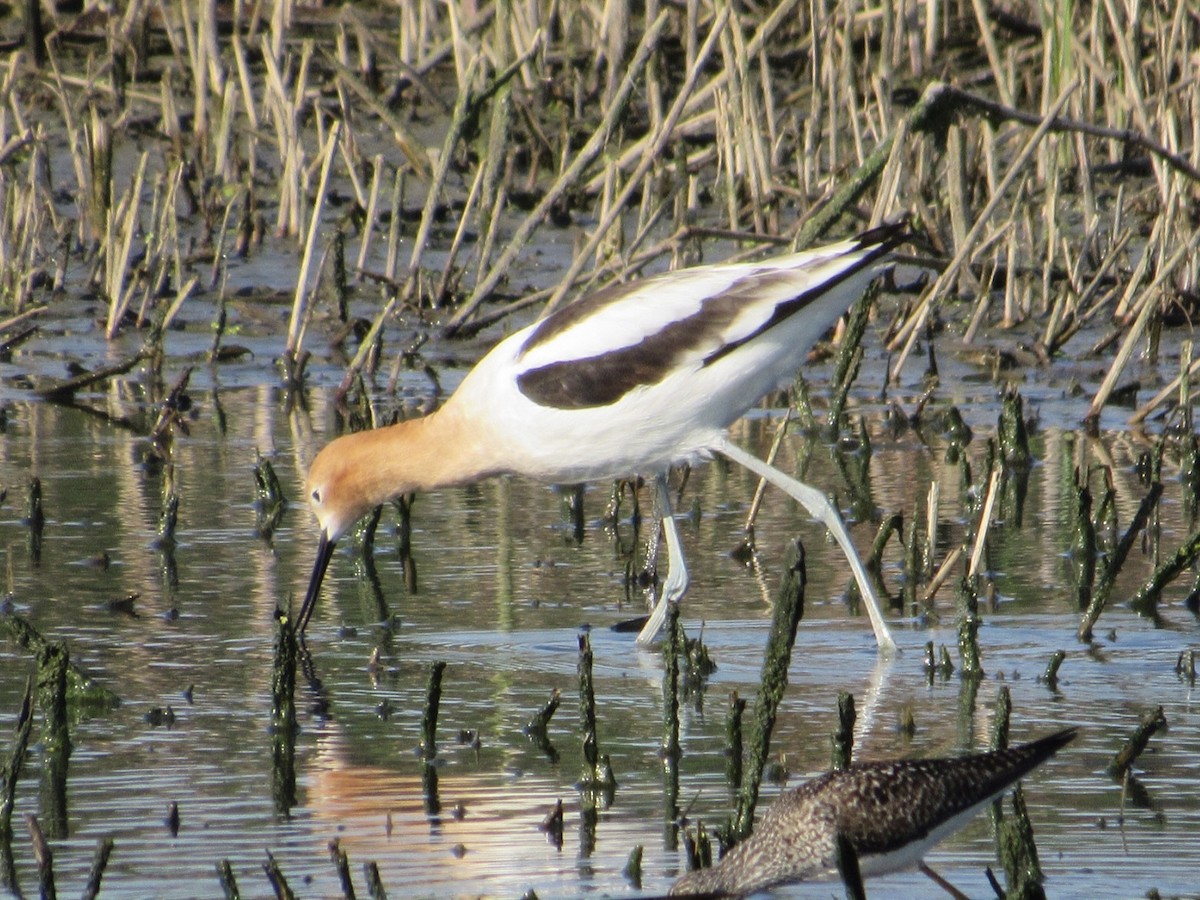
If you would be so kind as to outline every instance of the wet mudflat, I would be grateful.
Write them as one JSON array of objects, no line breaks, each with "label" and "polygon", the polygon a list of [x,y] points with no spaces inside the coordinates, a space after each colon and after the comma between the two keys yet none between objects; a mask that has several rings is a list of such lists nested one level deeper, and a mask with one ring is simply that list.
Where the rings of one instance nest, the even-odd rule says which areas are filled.
[{"label": "wet mudflat", "polygon": [[[326,845],[336,839],[355,864],[373,860],[390,890],[462,895],[636,894],[622,870],[634,845],[644,847],[642,887],[661,892],[684,867],[679,831],[663,799],[661,659],[609,627],[641,611],[644,598],[625,586],[626,557],[644,540],[626,516],[614,529],[603,521],[608,486],[588,487],[582,541],[577,543],[561,491],[511,478],[421,497],[414,508],[412,544],[419,591],[408,593],[387,516],[376,547],[377,586],[357,572],[351,553],[339,553],[309,638],[325,697],[301,687],[294,804],[274,796],[268,724],[274,605],[303,589],[314,538],[306,509],[293,507],[270,543],[254,534],[253,451],[271,454],[289,497],[299,494],[298,421],[323,429],[323,395],[314,390],[310,413],[285,413],[273,384],[222,386],[218,369],[195,382],[189,437],[175,450],[181,513],[172,586],[158,547],[159,481],[130,464],[143,441],[85,414],[10,396],[2,480],[11,486],[3,526],[14,606],[122,696],[121,708],[77,723],[67,789],[67,835],[55,843],[59,886],[83,882],[98,837],[116,839],[105,890],[185,896],[216,891],[215,864],[228,858],[245,889],[266,888],[258,871],[268,847],[292,883],[321,896],[339,890]],[[806,543],[810,585],[774,749],[793,781],[826,768],[838,691],[853,692],[861,714],[857,751],[865,757],[950,754],[986,744],[998,689],[1011,690],[1015,738],[1070,724],[1083,726],[1081,740],[1028,780],[1026,793],[1051,894],[1188,892],[1196,861],[1186,840],[1198,817],[1192,684],[1175,673],[1177,656],[1194,645],[1195,616],[1183,606],[1186,586],[1166,593],[1157,623],[1113,603],[1089,648],[1075,639],[1079,617],[1069,585],[1063,471],[1078,452],[1111,456],[1123,511],[1139,497],[1134,435],[1109,431],[1094,440],[1042,418],[1022,519],[1002,522],[989,539],[990,569],[998,591],[980,633],[986,679],[929,678],[922,663],[926,641],[958,653],[953,599],[937,598],[921,616],[895,614],[901,658],[880,662],[866,621],[841,602],[846,575],[839,553],[791,502],[769,493],[759,520],[757,565],[732,559],[755,483],[744,473],[713,464],[694,470],[684,495],[697,512],[682,523],[694,580],[682,616],[690,634],[700,629],[718,667],[702,693],[685,702],[680,792],[690,819],[716,822],[729,813],[723,738],[729,691],[754,696],[784,543],[796,535]],[[863,384],[863,408],[873,434],[869,483],[881,507],[912,508],[915,481],[958,483],[941,441],[885,430]],[[601,746],[611,757],[620,787],[592,827],[580,817],[576,633],[591,627]],[[988,892],[983,869],[996,863],[988,823],[983,818],[932,855],[932,865],[974,895]],[[417,750],[429,666],[445,660],[437,793],[428,795]],[[1105,775],[1104,766],[1142,716],[1161,705],[1169,725],[1138,763],[1134,790]],[[31,559],[19,495],[35,457],[48,518],[38,562]],[[784,442],[782,459],[808,460],[807,477],[837,487],[831,447],[796,434]],[[1,648],[0,708],[11,723],[32,661],[8,643]],[[552,750],[540,749],[521,729],[556,688],[565,698],[548,731]],[[778,417],[767,409],[737,426],[739,441],[766,452]],[[981,382],[962,406],[982,434],[997,411],[991,384]],[[949,489],[939,519],[940,544],[960,541],[965,514]],[[872,891],[927,896],[923,875],[897,875],[870,884]],[[1171,546],[1186,533],[1178,502],[1164,501],[1161,542]],[[537,827],[560,798],[566,807],[560,849]],[[40,812],[39,781],[32,774],[18,787],[18,812]],[[1038,680],[1056,649],[1067,653],[1055,687]],[[20,880],[32,884],[32,861],[18,834],[15,857]],[[1129,565],[1132,586],[1152,567],[1140,551]],[[135,615],[109,609],[110,601],[133,594]],[[170,803],[178,803],[181,828],[173,836],[166,823]],[[169,706],[174,722],[154,725],[146,715]],[[885,568],[889,585],[898,589],[897,562]],[[380,599],[393,618],[380,627]]]}]

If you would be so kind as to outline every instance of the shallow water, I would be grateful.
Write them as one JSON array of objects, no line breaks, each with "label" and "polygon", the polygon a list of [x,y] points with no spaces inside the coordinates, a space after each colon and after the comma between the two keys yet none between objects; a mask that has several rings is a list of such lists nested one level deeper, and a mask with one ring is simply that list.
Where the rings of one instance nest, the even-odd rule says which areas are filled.
[{"label": "shallow water", "polygon": [[[308,412],[288,411],[268,363],[274,342],[246,330],[254,358],[192,373],[190,431],[175,441],[175,483],[180,502],[176,587],[165,574],[166,554],[154,546],[162,480],[138,464],[144,439],[90,413],[40,403],[10,377],[18,371],[59,376],[64,351],[93,366],[130,348],[54,330],[0,377],[8,418],[0,444],[0,480],[9,490],[0,518],[16,609],[123,697],[120,709],[76,723],[68,781],[66,834],[52,841],[60,891],[81,888],[98,838],[115,838],[103,895],[188,897],[218,893],[214,865],[228,858],[247,897],[270,894],[260,867],[269,848],[294,888],[314,897],[340,893],[326,845],[339,840],[362,891],[360,863],[376,861],[391,895],[635,895],[622,870],[634,845],[644,846],[643,890],[664,892],[686,863],[663,793],[661,659],[609,627],[642,611],[642,596],[625,590],[626,558],[644,542],[625,512],[615,532],[602,521],[609,486],[588,486],[583,540],[576,543],[561,491],[513,478],[421,496],[414,509],[412,540],[420,590],[406,592],[389,513],[376,543],[379,595],[344,548],[336,555],[309,635],[328,707],[301,688],[296,804],[284,809],[273,794],[269,694],[275,604],[303,593],[315,537],[309,513],[295,504],[269,544],[254,533],[254,451],[271,458],[290,498],[298,498],[305,462],[333,430],[328,395],[337,367],[314,364]],[[1196,620],[1182,605],[1188,578],[1165,593],[1160,622],[1139,618],[1121,605],[1153,567],[1139,544],[1089,647],[1078,644],[1067,562],[1067,491],[1075,462],[1112,464],[1123,529],[1144,492],[1133,467],[1151,440],[1121,429],[1121,410],[1109,412],[1098,440],[1076,431],[1097,373],[1031,372],[1015,377],[1040,421],[1023,517],[994,525],[987,559],[998,593],[979,635],[987,678],[974,698],[958,677],[928,679],[921,663],[928,640],[956,651],[953,593],[944,588],[928,617],[893,617],[902,657],[880,663],[868,624],[840,600],[847,576],[839,552],[792,502],[771,492],[758,519],[758,566],[749,569],[732,559],[755,484],[744,472],[713,463],[692,472],[680,523],[693,578],[682,616],[690,634],[702,633],[719,668],[685,712],[679,799],[692,818],[715,824],[728,814],[723,738],[728,693],[754,695],[786,541],[799,535],[807,549],[808,598],[773,746],[796,782],[827,767],[838,691],[852,691],[860,712],[856,753],[865,758],[954,754],[986,745],[999,687],[1012,690],[1014,741],[1079,724],[1079,741],[1024,782],[1050,896],[1124,896],[1194,892],[1200,812],[1194,687],[1174,673],[1178,653],[1196,644]],[[911,516],[932,478],[941,482],[938,555],[961,543],[968,515],[940,436],[886,427],[877,387],[866,374],[855,395],[871,431],[870,487],[877,507]],[[577,634],[588,626],[595,657],[600,749],[610,754],[620,788],[591,831],[582,824],[578,791]],[[976,473],[998,412],[996,384],[946,353],[940,399],[958,404],[977,435],[967,454]],[[982,818],[932,852],[929,863],[971,896],[990,895],[984,868],[996,865],[989,824]],[[1147,805],[1137,806],[1103,770],[1142,715],[1161,705],[1169,724],[1137,763]],[[416,751],[429,666],[446,660],[439,728],[438,809],[430,804]],[[847,497],[831,448],[796,435],[785,441],[779,464]],[[10,729],[32,661],[19,647],[0,643],[0,726]],[[1187,537],[1175,462],[1168,453],[1160,532],[1165,553]],[[80,400],[111,415],[146,416],[137,377]],[[39,561],[32,559],[21,517],[30,476],[42,481],[47,522]],[[536,747],[520,730],[556,687],[564,700],[549,729],[556,759]],[[779,411],[763,409],[735,426],[738,442],[765,454]],[[45,815],[38,748],[18,792],[17,815]],[[872,896],[929,896],[925,877],[902,873],[869,883]],[[170,342],[181,358],[207,347],[203,314]],[[35,890],[33,854],[22,828],[13,844],[22,889]],[[560,797],[567,813],[561,850],[537,826]],[[429,380],[406,372],[399,394],[414,407],[430,398]],[[438,359],[442,389],[451,389],[463,370],[444,364],[474,349],[453,347]],[[1054,689],[1037,678],[1058,648],[1068,653]],[[892,544],[884,573],[894,592],[900,588],[899,549]],[[169,704],[177,716],[171,728],[149,724],[146,713]],[[108,602],[135,593],[137,616],[109,611]],[[164,822],[170,802],[179,804],[181,829],[172,837]],[[851,529],[861,548],[869,545],[875,525],[860,522]],[[837,885],[798,889],[803,897],[840,894]],[[478,750],[455,740],[466,729],[479,733]],[[911,737],[897,728],[906,709],[916,721]],[[919,392],[915,383],[899,394],[909,408]],[[381,629],[380,595],[395,625]],[[382,671],[368,666],[374,648],[381,649]],[[863,371],[884,368],[878,350]],[[819,397],[824,367],[812,377]]]}]

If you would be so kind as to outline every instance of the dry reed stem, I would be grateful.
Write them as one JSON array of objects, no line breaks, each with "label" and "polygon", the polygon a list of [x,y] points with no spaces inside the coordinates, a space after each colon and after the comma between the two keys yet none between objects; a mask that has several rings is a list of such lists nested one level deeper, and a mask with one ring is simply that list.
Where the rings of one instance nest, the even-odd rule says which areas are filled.
[{"label": "dry reed stem", "polygon": [[730,17],[726,8],[716,19],[705,42],[699,51],[696,65],[688,73],[672,106],[650,146],[646,155],[631,174],[607,213],[594,230],[592,236],[581,251],[576,254],[574,260],[545,307],[544,314],[548,314],[559,305],[573,280],[588,262],[595,250],[626,205],[642,179],[657,162],[676,124],[699,77],[701,70],[725,29]]},{"label": "dry reed stem", "polygon": [[361,341],[355,354],[345,372],[336,394],[338,401],[342,400],[350,390],[354,378],[362,369],[374,348],[376,342],[388,318],[394,311],[398,303],[399,298],[393,295],[373,321],[368,332]]},{"label": "dry reed stem", "polygon": [[1057,98],[1048,115],[1044,118],[1013,161],[997,189],[979,215],[951,261],[924,295],[916,310],[899,334],[892,341],[893,348],[902,346],[889,374],[890,380],[897,380],[934,303],[949,286],[961,267],[976,248],[976,243],[1007,190],[1023,171],[1041,141],[1049,131],[1068,98],[1078,88],[1078,82],[1071,82]]},{"label": "dry reed stem", "polygon": [[646,30],[622,81],[603,120],[561,175],[513,233],[505,249],[484,278],[477,284],[471,297],[456,313],[445,327],[446,334],[454,334],[492,292],[507,272],[534,232],[553,207],[603,149],[620,118],[638,77],[654,51],[669,16],[664,10]]},{"label": "dry reed stem", "polygon": [[334,122],[320,154],[322,165],[314,207],[310,215],[308,234],[297,277],[297,286],[295,291],[285,347],[285,356],[293,361],[297,359],[302,347],[308,295],[308,282],[317,234],[319,230],[334,154],[340,131],[340,122]]},{"label": "dry reed stem", "polygon": [[109,310],[105,332],[108,339],[115,339],[122,318],[130,302],[135,284],[130,280],[129,287],[125,287],[134,238],[137,231],[137,220],[142,190],[149,154],[143,152],[132,184],[115,209],[110,210],[106,225],[105,288],[109,303]]},{"label": "dry reed stem", "polygon": [[[1127,420],[1130,425],[1138,425],[1144,422],[1146,418],[1173,394],[1182,387],[1183,378],[1181,373],[1165,386],[1152,398],[1136,410]],[[1186,372],[1189,378],[1200,372],[1200,360],[1199,358],[1186,367]],[[1187,397],[1179,397],[1179,405],[1185,408],[1198,393],[1192,390]]]},{"label": "dry reed stem", "polygon": [[[750,41],[746,45],[746,56],[752,58],[758,56],[768,40],[792,15],[800,0],[783,0],[758,27]],[[722,70],[692,94],[683,111],[685,116],[702,115],[708,122],[712,121],[715,111],[703,108],[718,89],[724,86],[729,75]],[[637,164],[646,154],[646,145],[650,136],[648,135],[629,144],[617,157],[612,164],[623,171]],[[595,195],[602,183],[602,175],[596,175],[587,184],[587,192]]]},{"label": "dry reed stem", "polygon": [[410,299],[416,295],[419,282],[419,268],[434,221],[435,212],[453,159],[455,149],[467,124],[469,113],[474,106],[475,81],[482,65],[482,57],[475,56],[470,62],[460,81],[460,88],[441,151],[436,160],[417,232],[414,240],[406,277],[405,298]]},{"label": "dry reed stem", "polygon": [[921,605],[927,605],[932,602],[943,585],[951,576],[954,568],[962,556],[963,551],[962,547],[955,547],[948,554],[930,580],[920,599]]},{"label": "dry reed stem", "polygon": [[1161,268],[1152,283],[1144,289],[1134,307],[1139,309],[1136,319],[1126,333],[1121,346],[1090,406],[1084,422],[1094,425],[1121,375],[1145,329],[1153,312],[1157,310],[1162,286],[1173,275],[1175,271],[1194,251],[1200,240],[1200,230],[1193,233],[1187,243],[1179,246],[1168,261]]},{"label": "dry reed stem", "polygon": [[975,541],[970,558],[967,574],[969,578],[978,575],[987,536],[991,526],[992,512],[998,494],[1002,475],[1001,467],[997,466],[992,472],[981,514]]}]

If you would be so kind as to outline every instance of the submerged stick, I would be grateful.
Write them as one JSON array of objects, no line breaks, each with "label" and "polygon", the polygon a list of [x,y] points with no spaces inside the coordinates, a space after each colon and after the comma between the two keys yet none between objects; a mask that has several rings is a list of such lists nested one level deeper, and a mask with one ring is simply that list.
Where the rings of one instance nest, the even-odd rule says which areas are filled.
[{"label": "submerged stick", "polygon": [[958,616],[958,639],[961,669],[964,680],[977,682],[983,675],[980,652],[977,638],[980,621],[978,614],[978,597],[979,575],[967,575],[960,581],[957,594]]},{"label": "submerged stick", "polygon": [[147,352],[144,348],[121,362],[92,371],[85,372],[65,381],[54,382],[35,391],[36,395],[42,399],[55,403],[67,404],[72,403],[75,393],[97,383],[129,372],[147,357]]},{"label": "submerged stick", "polygon": [[1006,898],[1044,899],[1046,895],[1041,886],[1044,878],[1040,865],[1032,827],[1019,783],[1012,791],[1012,814],[1004,818],[998,825],[997,832],[998,855],[1005,872],[1006,884]]},{"label": "submerged stick", "polygon": [[794,540],[788,549],[782,581],[775,604],[775,611],[764,659],[759,692],[756,698],[751,726],[750,759],[745,771],[733,818],[729,824],[728,843],[732,845],[746,839],[752,831],[756,804],[778,709],[787,685],[787,674],[798,627],[804,611],[804,591],[806,582],[805,553],[800,540]]},{"label": "submerged stick", "polygon": [[589,636],[585,633],[578,638],[579,653],[578,670],[579,679],[581,728],[583,733],[583,765],[580,782],[582,789],[586,792],[598,789],[608,791],[614,789],[616,785],[608,758],[599,752],[597,733],[594,688],[592,673],[593,656]]},{"label": "submerged stick", "polygon": [[262,864],[264,872],[275,893],[278,900],[296,900],[295,894],[291,889],[282,871],[274,857],[268,849],[267,854],[267,861]]},{"label": "submerged stick", "polygon": [[1131,609],[1142,615],[1152,616],[1156,611],[1158,597],[1164,587],[1193,563],[1200,552],[1200,530],[1192,533],[1186,541],[1167,559],[1160,564],[1130,602]]},{"label": "submerged stick", "polygon": [[343,896],[347,900],[355,900],[356,894],[353,885],[348,854],[340,845],[336,838],[330,844],[329,849],[337,872]]},{"label": "submerged stick", "polygon": [[421,752],[423,761],[429,764],[436,756],[436,732],[440,703],[442,677],[447,664],[443,661],[435,661],[431,666],[424,710],[422,718],[422,733]]},{"label": "submerged stick", "polygon": [[672,603],[668,608],[665,629],[666,640],[662,649],[664,666],[663,684],[664,702],[663,714],[664,720],[661,754],[668,765],[677,765],[681,752],[679,737],[680,733],[679,697],[680,669],[680,658],[686,653],[683,645],[685,641],[679,621],[678,603]]},{"label": "submerged stick", "polygon": [[850,389],[857,378],[862,359],[861,345],[870,317],[870,311],[879,293],[879,280],[872,282],[864,294],[851,306],[842,340],[838,347],[833,376],[831,383],[834,387],[826,420],[826,433],[831,439],[836,438]]},{"label": "submerged stick", "polygon": [[374,860],[363,864],[365,879],[369,896],[374,900],[387,900],[387,894],[381,878],[377,863]]},{"label": "submerged stick", "polygon": [[271,735],[272,739],[272,793],[276,809],[286,815],[296,803],[295,748],[295,737],[298,730],[294,696],[297,666],[300,650],[292,617],[276,611],[277,632],[272,677]]},{"label": "submerged stick", "polygon": [[742,721],[747,701],[734,690],[730,692],[728,717],[726,727],[726,777],[732,790],[737,791],[742,782],[743,764],[743,738]]},{"label": "submerged stick", "polygon": [[17,718],[14,741],[8,756],[0,769],[0,844],[6,843],[12,837],[11,818],[15,803],[15,791],[25,759],[32,728],[33,712],[33,681],[31,677],[27,682],[24,697]]},{"label": "submerged stick", "polygon": [[68,764],[72,748],[69,734],[67,704],[67,673],[69,666],[69,654],[65,643],[55,642],[45,646],[38,654],[37,687],[37,703],[43,714],[43,722],[40,741],[44,751],[42,771],[43,802],[42,808],[47,830],[52,838],[64,838],[68,834],[66,788]]},{"label": "submerged stick", "polygon": [[287,505],[287,501],[276,473],[269,460],[257,453],[257,460],[254,470],[256,489],[256,530],[261,537],[269,539],[282,520]]},{"label": "submerged stick", "polygon": [[30,835],[38,871],[39,883],[42,900],[56,900],[56,891],[53,867],[53,852],[37,819],[32,813],[25,817]]},{"label": "submerged stick", "polygon": [[831,734],[832,748],[831,768],[835,770],[841,770],[849,768],[852,759],[853,741],[853,734],[857,716],[854,698],[850,691],[841,691],[838,696],[838,728]]},{"label": "submerged stick", "polygon": [[1142,502],[1129,527],[1104,565],[1103,571],[1077,632],[1078,640],[1088,644],[1092,639],[1094,627],[1106,604],[1116,576],[1124,562],[1137,536],[1145,527],[1151,513],[1163,491],[1161,483],[1155,482]]},{"label": "submerged stick", "polygon": [[1123,777],[1144,750],[1155,733],[1168,725],[1161,705],[1144,717],[1138,726],[1109,764],[1106,770],[1112,777],[1119,779]]},{"label": "submerged stick", "polygon": [[109,858],[114,847],[114,840],[110,837],[103,837],[98,841],[87,883],[82,896],[82,900],[96,900],[99,894],[103,875],[108,863]]},{"label": "submerged stick", "polygon": [[526,734],[545,734],[549,723],[561,702],[561,695],[558,688],[554,688],[548,701],[534,715],[524,728]]},{"label": "submerged stick", "polygon": [[227,858],[218,863],[216,867],[218,878],[221,884],[225,900],[240,900],[241,896],[231,865]]},{"label": "submerged stick", "polygon": [[[99,684],[90,676],[73,663],[69,663],[67,674],[68,699],[72,703],[78,704],[89,709],[111,709],[120,705],[120,699],[115,693]],[[24,649],[36,655],[41,653],[48,644],[47,640],[24,617],[11,613],[0,617],[0,633],[7,631],[9,637]]]}]

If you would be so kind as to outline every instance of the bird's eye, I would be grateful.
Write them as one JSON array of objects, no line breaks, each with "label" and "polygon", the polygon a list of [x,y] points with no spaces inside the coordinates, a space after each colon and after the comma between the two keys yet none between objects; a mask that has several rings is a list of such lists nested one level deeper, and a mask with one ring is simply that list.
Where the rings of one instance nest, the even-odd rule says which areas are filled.
[{"label": "bird's eye", "polygon": [[311,496],[314,503],[321,504],[321,493],[319,489],[313,489]]}]

